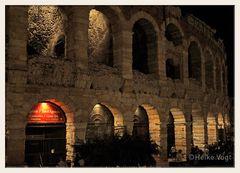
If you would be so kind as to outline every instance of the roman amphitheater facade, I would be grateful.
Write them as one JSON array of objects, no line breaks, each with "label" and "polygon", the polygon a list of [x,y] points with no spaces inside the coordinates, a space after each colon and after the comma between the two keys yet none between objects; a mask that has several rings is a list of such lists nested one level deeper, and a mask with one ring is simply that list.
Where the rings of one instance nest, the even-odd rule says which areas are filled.
[{"label": "roman amphitheater facade", "polygon": [[[222,41],[214,38],[215,31],[202,21],[192,15],[182,16],[180,8],[171,6],[154,6],[150,7],[138,6],[65,6],[54,7],[59,9],[63,16],[64,27],[53,34],[44,54],[31,54],[26,50],[29,37],[29,6],[6,6],[6,161],[8,165],[15,166],[24,164],[27,119],[34,106],[41,102],[49,102],[59,106],[64,111],[66,118],[66,157],[71,160],[73,156],[73,146],[78,140],[86,141],[90,124],[99,121],[114,127],[114,133],[121,136],[125,133],[132,135],[135,123],[147,124],[151,140],[163,147],[163,157],[167,158],[168,138],[168,125],[173,123],[176,149],[182,149],[185,154],[189,153],[192,142],[201,148],[207,143],[211,144],[219,140],[219,129],[224,129],[224,134],[226,134],[230,125],[229,116],[230,103],[227,94],[227,74],[226,55]],[[64,43],[64,50],[60,56],[56,55],[56,45],[61,38]]]}]

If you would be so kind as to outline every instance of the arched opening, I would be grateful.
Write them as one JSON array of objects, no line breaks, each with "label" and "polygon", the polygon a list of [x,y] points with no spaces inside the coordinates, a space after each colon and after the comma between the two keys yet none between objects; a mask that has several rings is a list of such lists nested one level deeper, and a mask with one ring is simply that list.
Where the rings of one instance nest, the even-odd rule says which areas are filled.
[{"label": "arched opening", "polygon": [[[57,42],[57,41],[61,41],[59,40],[55,40],[55,38],[60,38],[58,37],[64,33],[65,33],[64,28],[64,23],[65,17],[60,8],[56,6],[41,6],[39,5],[35,6],[30,6],[28,12],[28,36],[27,51],[28,55],[56,56],[53,54],[57,52],[51,50],[55,48],[61,53],[61,57],[65,46],[65,41]],[[57,48],[53,46],[56,42],[59,43],[58,44]]]},{"label": "arched opening", "polygon": [[176,46],[177,46],[181,44],[182,44],[182,37],[183,37],[180,31],[177,26],[171,23],[167,25],[165,35],[168,41],[174,42],[172,43]]},{"label": "arched opening", "polygon": [[149,125],[149,132],[150,140],[154,142],[159,145],[161,144],[160,137],[161,133],[160,135],[160,117],[156,108],[153,106],[149,104],[142,104],[141,106],[144,108],[147,113],[148,117]]},{"label": "arched opening", "polygon": [[213,143],[217,142],[217,123],[216,118],[212,112],[209,112],[207,116],[207,122],[208,138],[208,144],[215,144]]},{"label": "arched opening", "polygon": [[193,139],[193,117],[191,113],[190,118],[190,127],[191,141],[191,145],[194,144]]},{"label": "arched opening", "polygon": [[224,125],[226,130],[226,134],[227,136],[230,132],[231,125],[230,120],[229,114],[224,114]]},{"label": "arched opening", "polygon": [[204,128],[205,130],[204,123],[203,114],[200,106],[198,105],[193,105],[192,110],[192,128],[193,142],[194,146],[198,146],[198,148],[203,149],[205,144],[205,133]]},{"label": "arched opening", "polygon": [[[182,153],[185,154],[186,154],[187,150],[186,145],[186,121],[183,113],[180,109],[176,108],[171,108],[169,114],[169,122],[170,126],[168,132],[170,133],[166,134],[169,136],[169,142],[171,142],[172,143],[168,144],[169,147],[176,146],[174,147],[178,150],[182,150]],[[173,125],[170,123],[174,122],[174,128]],[[173,131],[174,129],[174,133],[173,135]],[[169,145],[172,144],[172,146]],[[174,135],[174,140],[173,138]],[[171,137],[171,141],[170,139]]]},{"label": "arched opening", "polygon": [[97,63],[105,64],[105,65],[113,67],[113,43],[112,28],[111,24],[106,16],[101,12],[95,9],[91,9],[89,14],[89,18],[88,39],[88,54],[90,62]]},{"label": "arched opening", "polygon": [[221,90],[221,74],[220,63],[218,57],[216,59],[216,88],[217,92],[220,92]]},{"label": "arched opening", "polygon": [[93,141],[97,139],[101,139],[108,138],[114,136],[114,117],[110,110],[105,106],[101,104],[96,104],[93,109],[88,120],[87,126],[86,137],[86,141],[90,141],[89,142]]},{"label": "arched opening", "polygon": [[211,52],[207,52],[206,54],[205,65],[205,75],[206,87],[210,89],[214,89],[214,71],[213,58],[211,54],[209,53]]},{"label": "arched opening", "polygon": [[174,146],[175,146],[175,131],[174,124],[174,120],[173,116],[171,112],[169,112],[169,118],[167,126],[167,152],[169,157],[170,155],[171,147]]},{"label": "arched opening", "polygon": [[140,138],[144,140],[149,140],[149,123],[148,116],[146,111],[142,106],[138,106],[135,112],[134,116],[134,120],[133,120],[134,122],[132,135],[135,137]]},{"label": "arched opening", "polygon": [[60,37],[56,43],[54,47],[54,55],[57,57],[62,57],[62,59],[65,55],[65,36],[64,35]]},{"label": "arched opening", "polygon": [[194,42],[191,42],[189,47],[188,50],[188,64],[189,78],[192,78],[198,80],[200,83],[201,81],[201,54],[200,49],[197,43],[193,41]]},{"label": "arched opening", "polygon": [[177,60],[173,61],[175,60],[171,58],[168,58],[166,62],[166,73],[167,77],[168,77],[172,79],[180,79],[180,66],[179,62],[175,61]]},{"label": "arched opening", "polygon": [[224,119],[222,113],[218,113],[218,140],[223,141],[225,140],[225,134]]},{"label": "arched opening", "polygon": [[145,74],[149,74],[156,73],[157,71],[157,37],[156,32],[153,27],[151,23],[145,19],[141,19],[137,21],[136,21],[132,29],[133,34],[132,41],[132,55],[133,59],[132,68],[134,70],[136,70]]},{"label": "arched opening", "polygon": [[66,121],[65,112],[57,105],[51,102],[46,101],[36,104],[28,116],[27,123],[25,134],[26,132],[25,151],[25,161],[28,166],[56,166],[61,157],[64,161],[66,158]]}]

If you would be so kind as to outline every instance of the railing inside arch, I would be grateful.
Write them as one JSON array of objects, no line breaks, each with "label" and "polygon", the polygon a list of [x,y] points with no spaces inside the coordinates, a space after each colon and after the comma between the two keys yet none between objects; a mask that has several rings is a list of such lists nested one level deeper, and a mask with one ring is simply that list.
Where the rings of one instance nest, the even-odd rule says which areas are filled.
[{"label": "railing inside arch", "polygon": [[113,137],[113,136],[118,137],[122,137],[126,131],[126,126],[115,126],[111,125],[108,123],[102,123],[96,124],[92,123],[88,123],[87,128],[86,136],[86,140],[89,141],[97,139],[101,139]]},{"label": "railing inside arch", "polygon": [[75,85],[76,73],[76,68],[74,62],[71,61],[66,59],[59,59],[50,57],[38,56],[30,56],[28,62],[28,75],[27,73],[28,84],[35,84],[46,85],[59,86],[72,87]]}]

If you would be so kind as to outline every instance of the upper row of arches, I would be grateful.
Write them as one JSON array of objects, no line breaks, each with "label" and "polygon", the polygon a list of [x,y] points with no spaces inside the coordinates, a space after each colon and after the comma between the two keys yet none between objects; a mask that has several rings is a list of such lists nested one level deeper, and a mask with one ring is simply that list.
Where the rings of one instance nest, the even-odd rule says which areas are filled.
[{"label": "upper row of arches", "polygon": [[[164,53],[166,77],[174,79],[182,79],[184,70],[183,59],[186,58],[183,52],[187,53],[187,60],[188,77],[196,80],[201,83],[204,77],[206,86],[210,88],[214,88],[214,79],[217,91],[221,89],[221,80],[225,86],[226,80],[226,70],[224,62],[220,59],[220,55],[216,55],[208,48],[203,49],[197,38],[192,36],[188,38],[185,37],[183,29],[177,20],[173,18],[166,20],[165,26],[158,24],[154,18],[149,14],[143,11],[135,12],[127,22],[119,7],[103,6],[89,7],[88,24],[88,54],[89,62],[97,63],[101,63],[112,67],[116,66],[117,61],[115,55],[119,48],[117,35],[120,31],[125,30],[132,32],[132,39],[130,39],[132,43],[132,69],[147,74],[159,74],[159,55],[165,44],[165,48],[173,46],[173,51],[178,52],[174,56]],[[66,51],[65,45],[66,41],[65,32],[67,17],[67,7],[59,8],[55,6],[31,6],[28,11],[29,15],[28,19],[29,23],[28,30],[28,55],[40,54],[58,57],[65,57]],[[36,25],[40,23],[42,25]]]}]

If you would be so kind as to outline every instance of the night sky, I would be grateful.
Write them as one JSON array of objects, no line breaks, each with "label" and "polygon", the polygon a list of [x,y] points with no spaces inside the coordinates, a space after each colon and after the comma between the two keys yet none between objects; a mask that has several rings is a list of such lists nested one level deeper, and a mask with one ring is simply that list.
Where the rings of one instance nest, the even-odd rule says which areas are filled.
[{"label": "night sky", "polygon": [[216,38],[220,38],[223,39],[227,55],[228,75],[228,95],[231,97],[235,96],[234,95],[234,6],[223,6],[217,5],[219,6],[180,6],[180,7],[182,11],[182,15],[188,14],[188,13],[192,14],[200,19],[210,26],[211,28],[216,29],[216,35],[215,33]]}]

